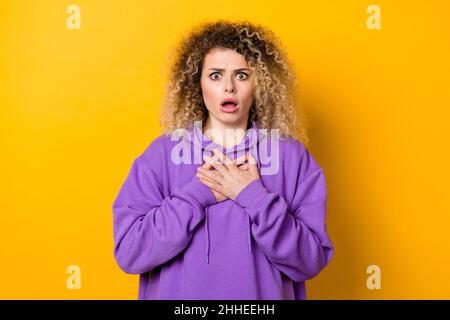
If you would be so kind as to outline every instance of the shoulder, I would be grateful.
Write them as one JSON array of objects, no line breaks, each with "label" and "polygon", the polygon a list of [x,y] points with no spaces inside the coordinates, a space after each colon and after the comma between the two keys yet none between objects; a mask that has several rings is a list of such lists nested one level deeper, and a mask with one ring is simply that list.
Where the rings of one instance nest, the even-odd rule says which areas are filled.
[{"label": "shoulder", "polygon": [[286,168],[291,172],[296,172],[300,180],[305,177],[311,173],[321,170],[321,166],[316,160],[308,148],[300,141],[294,138],[289,137],[279,139],[280,158],[282,165]]},{"label": "shoulder", "polygon": [[[324,177],[323,172],[319,164],[305,145],[300,141],[294,138],[270,136],[259,150],[260,168],[260,174],[264,181],[266,188],[270,191],[279,193],[284,196],[290,208],[298,208],[299,204],[293,202],[296,196],[304,194],[311,188],[313,184],[319,187],[324,186]],[[267,144],[271,146],[266,149]]]},{"label": "shoulder", "polygon": [[137,161],[143,164],[143,166],[149,169],[152,169],[157,172],[162,168],[165,158],[170,155],[170,151],[174,145],[179,141],[174,138],[164,133],[158,136],[151,141],[146,147],[142,153],[137,157]]},{"label": "shoulder", "polygon": [[165,156],[169,151],[169,156],[173,147],[182,141],[182,136],[174,134],[170,135],[163,133],[158,136],[152,140],[142,153],[140,157],[146,160],[149,160],[158,157]]}]

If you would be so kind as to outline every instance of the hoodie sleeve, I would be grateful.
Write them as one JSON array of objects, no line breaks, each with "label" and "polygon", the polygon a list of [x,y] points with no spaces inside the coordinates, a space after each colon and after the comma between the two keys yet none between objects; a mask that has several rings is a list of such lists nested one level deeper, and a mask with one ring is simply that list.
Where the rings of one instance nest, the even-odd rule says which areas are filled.
[{"label": "hoodie sleeve", "polygon": [[161,172],[164,167],[153,161],[148,167],[140,156],[134,160],[130,171],[113,204],[114,256],[120,268],[127,273],[134,274],[139,274],[147,272],[173,258],[187,246],[191,239],[195,228],[204,218],[204,208],[216,202],[214,195],[208,187],[201,183],[195,174],[188,183],[174,190],[170,196],[163,197],[162,186],[155,172]]},{"label": "hoodie sleeve", "polygon": [[307,161],[300,161],[311,168],[304,176],[298,174],[295,184],[295,190],[291,206],[289,206],[285,199],[277,193],[269,191],[263,184],[261,179],[255,180],[242,189],[234,201],[241,205],[249,213],[252,223],[251,229],[254,238],[258,245],[275,267],[294,281],[299,282],[305,281],[314,277],[329,263],[332,258],[334,251],[332,243],[327,233],[326,221],[326,188],[324,174],[322,170],[315,162],[309,153],[304,148],[304,156]]}]

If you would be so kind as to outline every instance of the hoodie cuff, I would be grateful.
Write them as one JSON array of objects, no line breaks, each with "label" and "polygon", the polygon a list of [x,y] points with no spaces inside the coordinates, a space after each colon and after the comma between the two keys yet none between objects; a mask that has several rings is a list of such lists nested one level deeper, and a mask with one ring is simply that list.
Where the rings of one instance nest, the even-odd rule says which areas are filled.
[{"label": "hoodie cuff", "polygon": [[196,200],[203,208],[216,203],[216,199],[213,193],[209,187],[201,182],[195,174],[192,179],[182,188],[184,192],[188,194],[192,198]]},{"label": "hoodie cuff", "polygon": [[236,203],[245,208],[251,208],[257,206],[258,203],[261,203],[262,200],[268,192],[262,183],[261,179],[258,179],[251,182],[241,190],[239,194],[236,196],[235,201]]}]

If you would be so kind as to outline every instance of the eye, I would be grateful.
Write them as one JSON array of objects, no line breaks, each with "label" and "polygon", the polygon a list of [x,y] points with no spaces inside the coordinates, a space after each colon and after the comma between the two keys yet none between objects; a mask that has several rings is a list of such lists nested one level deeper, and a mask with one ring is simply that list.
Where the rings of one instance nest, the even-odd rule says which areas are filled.
[{"label": "eye", "polygon": [[210,78],[214,80],[216,80],[220,79],[220,73],[218,72],[214,72],[210,74]]},{"label": "eye", "polygon": [[[246,73],[242,72],[238,73],[237,75],[239,80],[244,80],[248,78],[248,75]],[[242,77],[238,77],[240,76],[242,76]]]}]

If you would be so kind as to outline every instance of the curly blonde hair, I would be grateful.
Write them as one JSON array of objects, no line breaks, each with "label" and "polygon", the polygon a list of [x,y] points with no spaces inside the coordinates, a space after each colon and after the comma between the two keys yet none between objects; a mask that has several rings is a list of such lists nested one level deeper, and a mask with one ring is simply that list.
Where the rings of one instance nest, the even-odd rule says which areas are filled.
[{"label": "curly blonde hair", "polygon": [[208,111],[203,101],[200,82],[203,63],[206,55],[214,48],[225,48],[232,49],[244,56],[250,68],[254,69],[255,73],[254,99],[249,115],[249,121],[255,121],[259,128],[266,129],[270,133],[272,129],[279,129],[280,137],[291,137],[299,140],[307,145],[309,141],[306,132],[306,119],[302,112],[296,112],[294,92],[297,82],[292,66],[288,60],[280,41],[272,31],[260,25],[256,25],[249,22],[235,22],[219,20],[214,22],[205,22],[193,28],[182,40],[172,53],[172,61],[169,61],[168,79],[162,103],[160,117],[160,123],[164,131],[168,136],[174,130],[180,128],[190,128],[195,121],[201,121],[204,126],[208,117]]}]

